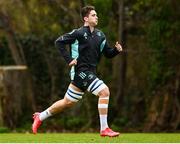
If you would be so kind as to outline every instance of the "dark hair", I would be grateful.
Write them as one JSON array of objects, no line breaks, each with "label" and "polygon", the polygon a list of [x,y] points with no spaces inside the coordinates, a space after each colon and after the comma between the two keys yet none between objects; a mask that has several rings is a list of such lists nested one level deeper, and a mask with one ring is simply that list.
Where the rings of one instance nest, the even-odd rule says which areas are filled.
[{"label": "dark hair", "polygon": [[82,8],[81,13],[82,19],[84,22],[84,17],[88,16],[91,10],[95,10],[95,7],[93,6],[86,6]]}]

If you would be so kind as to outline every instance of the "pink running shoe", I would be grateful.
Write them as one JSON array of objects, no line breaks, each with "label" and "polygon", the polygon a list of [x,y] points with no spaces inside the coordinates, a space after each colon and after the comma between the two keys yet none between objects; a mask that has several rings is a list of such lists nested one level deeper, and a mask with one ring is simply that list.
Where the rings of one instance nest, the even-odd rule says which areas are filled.
[{"label": "pink running shoe", "polygon": [[33,117],[34,121],[32,125],[32,130],[35,135],[37,132],[37,130],[42,123],[42,122],[39,118],[40,113],[38,112],[37,112],[33,114]]},{"label": "pink running shoe", "polygon": [[120,133],[119,132],[115,132],[109,128],[105,128],[107,129],[101,131],[100,134],[102,137],[109,136],[110,137],[114,137],[119,136]]}]

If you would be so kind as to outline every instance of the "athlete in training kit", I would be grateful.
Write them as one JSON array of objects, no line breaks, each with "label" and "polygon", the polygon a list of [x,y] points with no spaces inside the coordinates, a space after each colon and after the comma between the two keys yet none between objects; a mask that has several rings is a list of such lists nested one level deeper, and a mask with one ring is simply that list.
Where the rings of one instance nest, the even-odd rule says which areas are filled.
[{"label": "athlete in training kit", "polygon": [[[95,28],[98,22],[97,14],[93,6],[87,6],[82,8],[82,13],[81,11],[83,22],[84,20],[84,25],[78,29],[75,29],[69,33],[63,35],[58,38],[55,42],[56,46],[60,51],[65,60],[71,68],[70,72],[71,82],[65,94],[64,98],[56,102],[44,111],[40,113],[36,112],[33,117],[34,121],[32,126],[32,130],[35,135],[39,126],[41,125],[42,121],[55,114],[60,112],[66,108],[71,107],[81,99],[83,95],[86,90],[99,97],[98,104],[98,108],[100,120],[100,136],[107,136],[111,137],[118,136],[120,132],[115,132],[110,129],[107,122],[108,108],[109,98],[110,94],[109,89],[105,83],[96,76],[96,69],[99,62],[102,54],[107,58],[111,58],[115,56],[121,52],[122,48],[120,44],[116,41],[115,48],[110,48],[107,42],[104,34],[99,30]],[[67,51],[65,47],[66,45],[70,45],[70,52]]]}]

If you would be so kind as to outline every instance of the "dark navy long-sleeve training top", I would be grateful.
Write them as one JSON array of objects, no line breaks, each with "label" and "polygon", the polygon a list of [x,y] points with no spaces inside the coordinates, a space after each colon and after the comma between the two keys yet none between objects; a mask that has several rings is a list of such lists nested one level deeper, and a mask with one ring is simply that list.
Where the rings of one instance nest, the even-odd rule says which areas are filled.
[{"label": "dark navy long-sleeve training top", "polygon": [[[109,47],[105,37],[104,33],[97,29],[93,29],[95,30],[91,33],[89,26],[83,26],[78,29],[75,29],[71,32],[63,35],[58,38],[55,42],[56,47],[59,49],[66,62],[69,64],[73,59],[77,59],[77,65],[74,67],[72,67],[71,71],[78,71],[91,70],[95,72],[96,70],[97,65],[100,59],[102,54],[104,54],[105,57],[111,58],[115,56],[119,53],[116,49],[117,48],[111,48]],[[70,45],[70,51],[67,51],[65,47],[66,45]]]}]

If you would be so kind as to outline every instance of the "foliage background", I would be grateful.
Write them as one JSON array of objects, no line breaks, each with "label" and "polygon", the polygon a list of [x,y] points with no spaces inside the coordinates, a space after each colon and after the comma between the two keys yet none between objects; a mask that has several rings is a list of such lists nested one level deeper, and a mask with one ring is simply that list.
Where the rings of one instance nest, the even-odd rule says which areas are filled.
[{"label": "foliage background", "polygon": [[[6,127],[11,130],[29,130],[31,126],[31,116],[34,111],[41,111],[45,109],[57,100],[63,98],[65,92],[69,83],[69,68],[54,45],[54,41],[61,35],[74,29],[79,27],[83,24],[80,15],[80,10],[82,6],[87,4],[94,5],[98,14],[99,20],[98,28],[102,30],[106,35],[109,42],[112,47],[117,39],[121,42],[124,48],[124,52],[114,59],[108,59],[102,58],[98,68],[98,76],[110,87],[111,93],[109,116],[109,124],[115,129],[125,131],[179,131],[180,113],[180,63],[179,34],[180,30],[179,15],[178,11],[179,1],[173,0],[132,0],[71,0],[67,1],[59,0],[13,0],[4,1],[0,1],[0,66],[15,65],[27,65],[28,69],[28,78],[24,79],[30,79],[30,92],[25,94],[33,100],[29,106],[24,108],[20,114],[17,114],[17,118],[11,121],[12,117],[6,115],[7,109],[2,106],[2,110],[4,114],[1,115],[3,122],[2,127]],[[97,131],[99,128],[99,124],[97,108],[97,98],[87,92],[82,101],[73,108],[55,116],[46,121],[43,125],[42,131]],[[13,80],[14,86],[20,81],[18,76]],[[1,105],[3,105],[3,101],[1,96]],[[123,27],[118,26],[123,23]],[[119,13],[121,9],[123,13]]]}]

